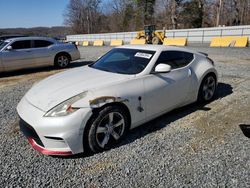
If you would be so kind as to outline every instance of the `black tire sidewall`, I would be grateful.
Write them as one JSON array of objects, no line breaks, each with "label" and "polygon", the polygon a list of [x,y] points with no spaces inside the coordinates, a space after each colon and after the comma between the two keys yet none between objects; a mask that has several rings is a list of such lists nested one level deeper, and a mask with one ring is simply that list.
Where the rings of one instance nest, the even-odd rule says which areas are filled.
[{"label": "black tire sidewall", "polygon": [[[160,41],[158,37],[153,37],[152,42],[152,44],[156,45],[160,43]],[[158,43],[154,43],[154,40],[158,41],[156,42]]]},{"label": "black tire sidewall", "polygon": [[[201,103],[207,103],[213,100],[214,99],[217,87],[216,86],[216,79],[214,75],[210,74],[208,75],[206,75],[203,79],[199,89],[198,99],[197,101]],[[203,95],[203,89],[205,81],[209,78],[207,77],[213,77],[213,78],[215,82],[215,87],[213,95],[209,100],[206,100]]]},{"label": "black tire sidewall", "polygon": [[[70,59],[68,55],[66,54],[60,54],[56,55],[55,59],[55,63],[56,67],[60,68],[64,68],[68,67],[70,63]],[[61,57],[62,56],[65,56],[68,60],[68,64],[65,66],[64,67],[60,66],[58,62],[60,56]]]},{"label": "black tire sidewall", "polygon": [[[116,106],[107,106],[99,112],[100,113],[94,115],[89,122],[89,125],[86,131],[87,131],[85,135],[87,138],[88,139],[83,139],[88,142],[88,149],[90,149],[94,153],[103,151],[111,148],[122,140],[126,134],[128,130],[128,118],[125,112],[120,107]],[[96,131],[100,121],[108,114],[112,112],[118,112],[123,116],[125,123],[125,128],[122,136],[118,140],[111,144],[105,146],[105,148],[101,148],[98,144],[96,138]],[[85,143],[84,143],[85,145],[87,144]]]}]

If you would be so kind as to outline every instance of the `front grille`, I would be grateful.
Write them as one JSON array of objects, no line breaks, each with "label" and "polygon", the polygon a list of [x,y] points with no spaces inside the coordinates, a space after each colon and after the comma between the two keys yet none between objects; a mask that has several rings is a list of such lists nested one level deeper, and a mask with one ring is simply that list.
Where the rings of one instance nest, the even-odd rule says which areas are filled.
[{"label": "front grille", "polygon": [[34,128],[27,123],[22,119],[20,118],[19,124],[21,132],[23,132],[23,133],[26,137],[30,137],[35,140],[36,143],[41,146],[44,147],[43,143],[42,142],[34,129]]}]

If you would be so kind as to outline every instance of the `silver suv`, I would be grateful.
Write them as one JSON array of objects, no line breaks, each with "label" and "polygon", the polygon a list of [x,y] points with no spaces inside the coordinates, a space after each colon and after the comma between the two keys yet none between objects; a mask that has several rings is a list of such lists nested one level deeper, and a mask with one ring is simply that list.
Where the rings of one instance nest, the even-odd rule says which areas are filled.
[{"label": "silver suv", "polygon": [[72,44],[63,43],[51,38],[41,37],[22,37],[18,38],[14,38],[8,39],[0,43],[0,72],[16,70],[25,68],[46,66],[50,65],[54,65],[60,68],[63,68],[68,66],[70,62],[76,60],[80,58],[80,54],[76,46]]}]

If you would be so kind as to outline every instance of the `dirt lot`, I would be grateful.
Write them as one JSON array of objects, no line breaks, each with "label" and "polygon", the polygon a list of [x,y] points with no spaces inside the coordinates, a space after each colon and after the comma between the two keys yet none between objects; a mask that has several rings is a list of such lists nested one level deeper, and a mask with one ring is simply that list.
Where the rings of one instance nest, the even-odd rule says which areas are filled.
[{"label": "dirt lot", "polygon": [[[180,187],[250,187],[250,139],[245,137],[239,127],[241,123],[250,124],[250,49],[221,49],[197,48],[196,50],[208,53],[211,58],[215,60],[217,69],[219,73],[219,82],[217,96],[214,101],[205,106],[193,104],[166,114],[129,132],[126,138],[118,147],[105,152],[93,155],[86,154],[68,158],[53,157],[45,156],[33,150],[24,137],[19,131],[17,114],[15,108],[20,99],[34,83],[48,76],[64,70],[57,70],[50,67],[2,74],[0,76],[0,158],[0,184],[4,187],[81,187]],[[81,47],[81,60],[72,64],[69,69],[85,65],[96,59],[111,48],[107,47]]]}]

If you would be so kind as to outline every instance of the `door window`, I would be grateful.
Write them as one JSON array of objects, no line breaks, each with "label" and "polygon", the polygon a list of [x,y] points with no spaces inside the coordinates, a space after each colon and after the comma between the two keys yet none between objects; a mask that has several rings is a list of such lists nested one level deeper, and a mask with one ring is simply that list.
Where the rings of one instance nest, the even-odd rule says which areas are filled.
[{"label": "door window", "polygon": [[34,40],[34,48],[38,48],[47,47],[53,44],[52,42],[45,40]]},{"label": "door window", "polygon": [[31,40],[24,40],[22,41],[18,41],[14,42],[11,46],[13,47],[11,48],[15,50],[22,49],[26,49],[31,48]]},{"label": "door window", "polygon": [[166,64],[170,65],[172,69],[175,69],[183,67],[189,64],[193,59],[194,58],[192,53],[187,52],[175,51],[165,51],[161,53],[156,63],[156,65],[161,64],[159,63]]}]

